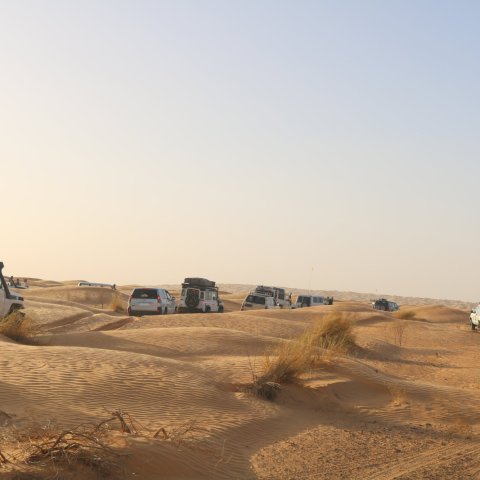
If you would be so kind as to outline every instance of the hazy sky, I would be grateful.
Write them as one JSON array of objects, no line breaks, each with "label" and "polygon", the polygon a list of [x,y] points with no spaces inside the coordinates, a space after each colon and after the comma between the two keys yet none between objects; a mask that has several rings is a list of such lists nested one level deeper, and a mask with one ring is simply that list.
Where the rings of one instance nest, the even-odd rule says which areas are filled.
[{"label": "hazy sky", "polygon": [[186,276],[204,276],[220,282],[264,284],[468,299],[479,300],[480,96],[480,3],[475,1],[277,1],[138,1],[47,1],[0,0],[0,175],[3,204],[0,243],[0,255],[9,273],[56,279],[80,279],[143,284],[178,283]]}]

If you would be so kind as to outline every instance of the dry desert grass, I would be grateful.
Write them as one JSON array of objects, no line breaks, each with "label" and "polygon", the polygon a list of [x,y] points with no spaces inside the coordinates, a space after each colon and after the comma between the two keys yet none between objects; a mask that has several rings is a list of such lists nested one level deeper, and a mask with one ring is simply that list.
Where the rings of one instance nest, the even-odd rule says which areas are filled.
[{"label": "dry desert grass", "polygon": [[264,358],[263,373],[259,376],[252,372],[253,382],[247,389],[259,397],[274,400],[280,384],[296,381],[303,375],[314,369],[320,368],[327,360],[331,360],[335,354],[341,354],[346,353],[354,347],[353,322],[347,315],[337,312],[333,312],[316,320],[305,332],[296,339],[285,340],[265,352]]},{"label": "dry desert grass", "polygon": [[27,317],[22,311],[15,311],[4,318],[0,320],[0,334],[18,343],[29,345],[36,345],[35,335],[38,330],[30,313]]}]

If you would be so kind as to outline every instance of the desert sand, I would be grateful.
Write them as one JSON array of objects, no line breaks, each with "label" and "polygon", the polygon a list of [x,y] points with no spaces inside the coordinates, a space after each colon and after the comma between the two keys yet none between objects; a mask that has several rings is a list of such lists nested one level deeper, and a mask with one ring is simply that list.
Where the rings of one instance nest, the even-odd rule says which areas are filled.
[{"label": "desert sand", "polygon": [[[30,281],[31,288],[22,291],[27,301],[26,318],[31,322],[33,339],[25,344],[0,335],[0,479],[82,478],[173,479],[459,479],[480,478],[480,382],[477,360],[480,336],[469,328],[467,303],[405,298],[398,313],[375,312],[364,295],[333,295],[342,299],[333,305],[300,310],[238,311],[245,293],[240,286],[222,286],[225,314],[177,314],[164,316],[130,317],[123,311],[130,287],[120,287],[118,292],[102,288],[77,287],[74,282]],[[294,341],[314,322],[333,311],[348,314],[353,321],[356,346],[354,353],[334,353],[319,367],[306,372],[295,382],[282,384],[274,401],[258,398],[244,389],[262,371],[266,350],[283,341]],[[25,453],[46,431],[57,432],[87,424],[96,425],[112,416],[117,411],[135,427],[124,433],[117,418],[107,422],[109,431],[103,439],[111,450],[114,466],[100,465],[105,452],[100,448],[98,463],[77,463],[40,461],[25,464]]]}]

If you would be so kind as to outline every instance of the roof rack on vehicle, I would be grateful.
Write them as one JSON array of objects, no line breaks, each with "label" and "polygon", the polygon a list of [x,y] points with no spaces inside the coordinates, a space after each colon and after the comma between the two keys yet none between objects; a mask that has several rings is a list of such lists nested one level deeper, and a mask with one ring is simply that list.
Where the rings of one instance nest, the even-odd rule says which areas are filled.
[{"label": "roof rack on vehicle", "polygon": [[204,278],[194,277],[187,277],[182,284],[183,289],[184,288],[190,287],[205,288],[216,288],[215,282]]}]

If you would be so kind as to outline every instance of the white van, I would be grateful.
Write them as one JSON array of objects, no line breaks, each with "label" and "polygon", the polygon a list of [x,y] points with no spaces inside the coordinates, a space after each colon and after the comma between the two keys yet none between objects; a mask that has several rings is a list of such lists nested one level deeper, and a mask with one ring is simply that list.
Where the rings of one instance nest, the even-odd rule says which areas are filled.
[{"label": "white van", "polygon": [[299,308],[319,306],[325,304],[325,299],[323,296],[305,295],[299,295],[297,298],[295,305],[295,308]]},{"label": "white van", "polygon": [[249,293],[244,300],[241,307],[242,311],[246,310],[263,309],[271,309],[280,308],[273,296],[267,295],[263,295],[258,293],[254,291]]},{"label": "white van", "polygon": [[140,315],[165,314],[174,313],[176,310],[176,305],[175,298],[171,296],[167,290],[159,288],[142,287],[144,288],[134,288],[128,300],[128,314],[133,316]]}]

